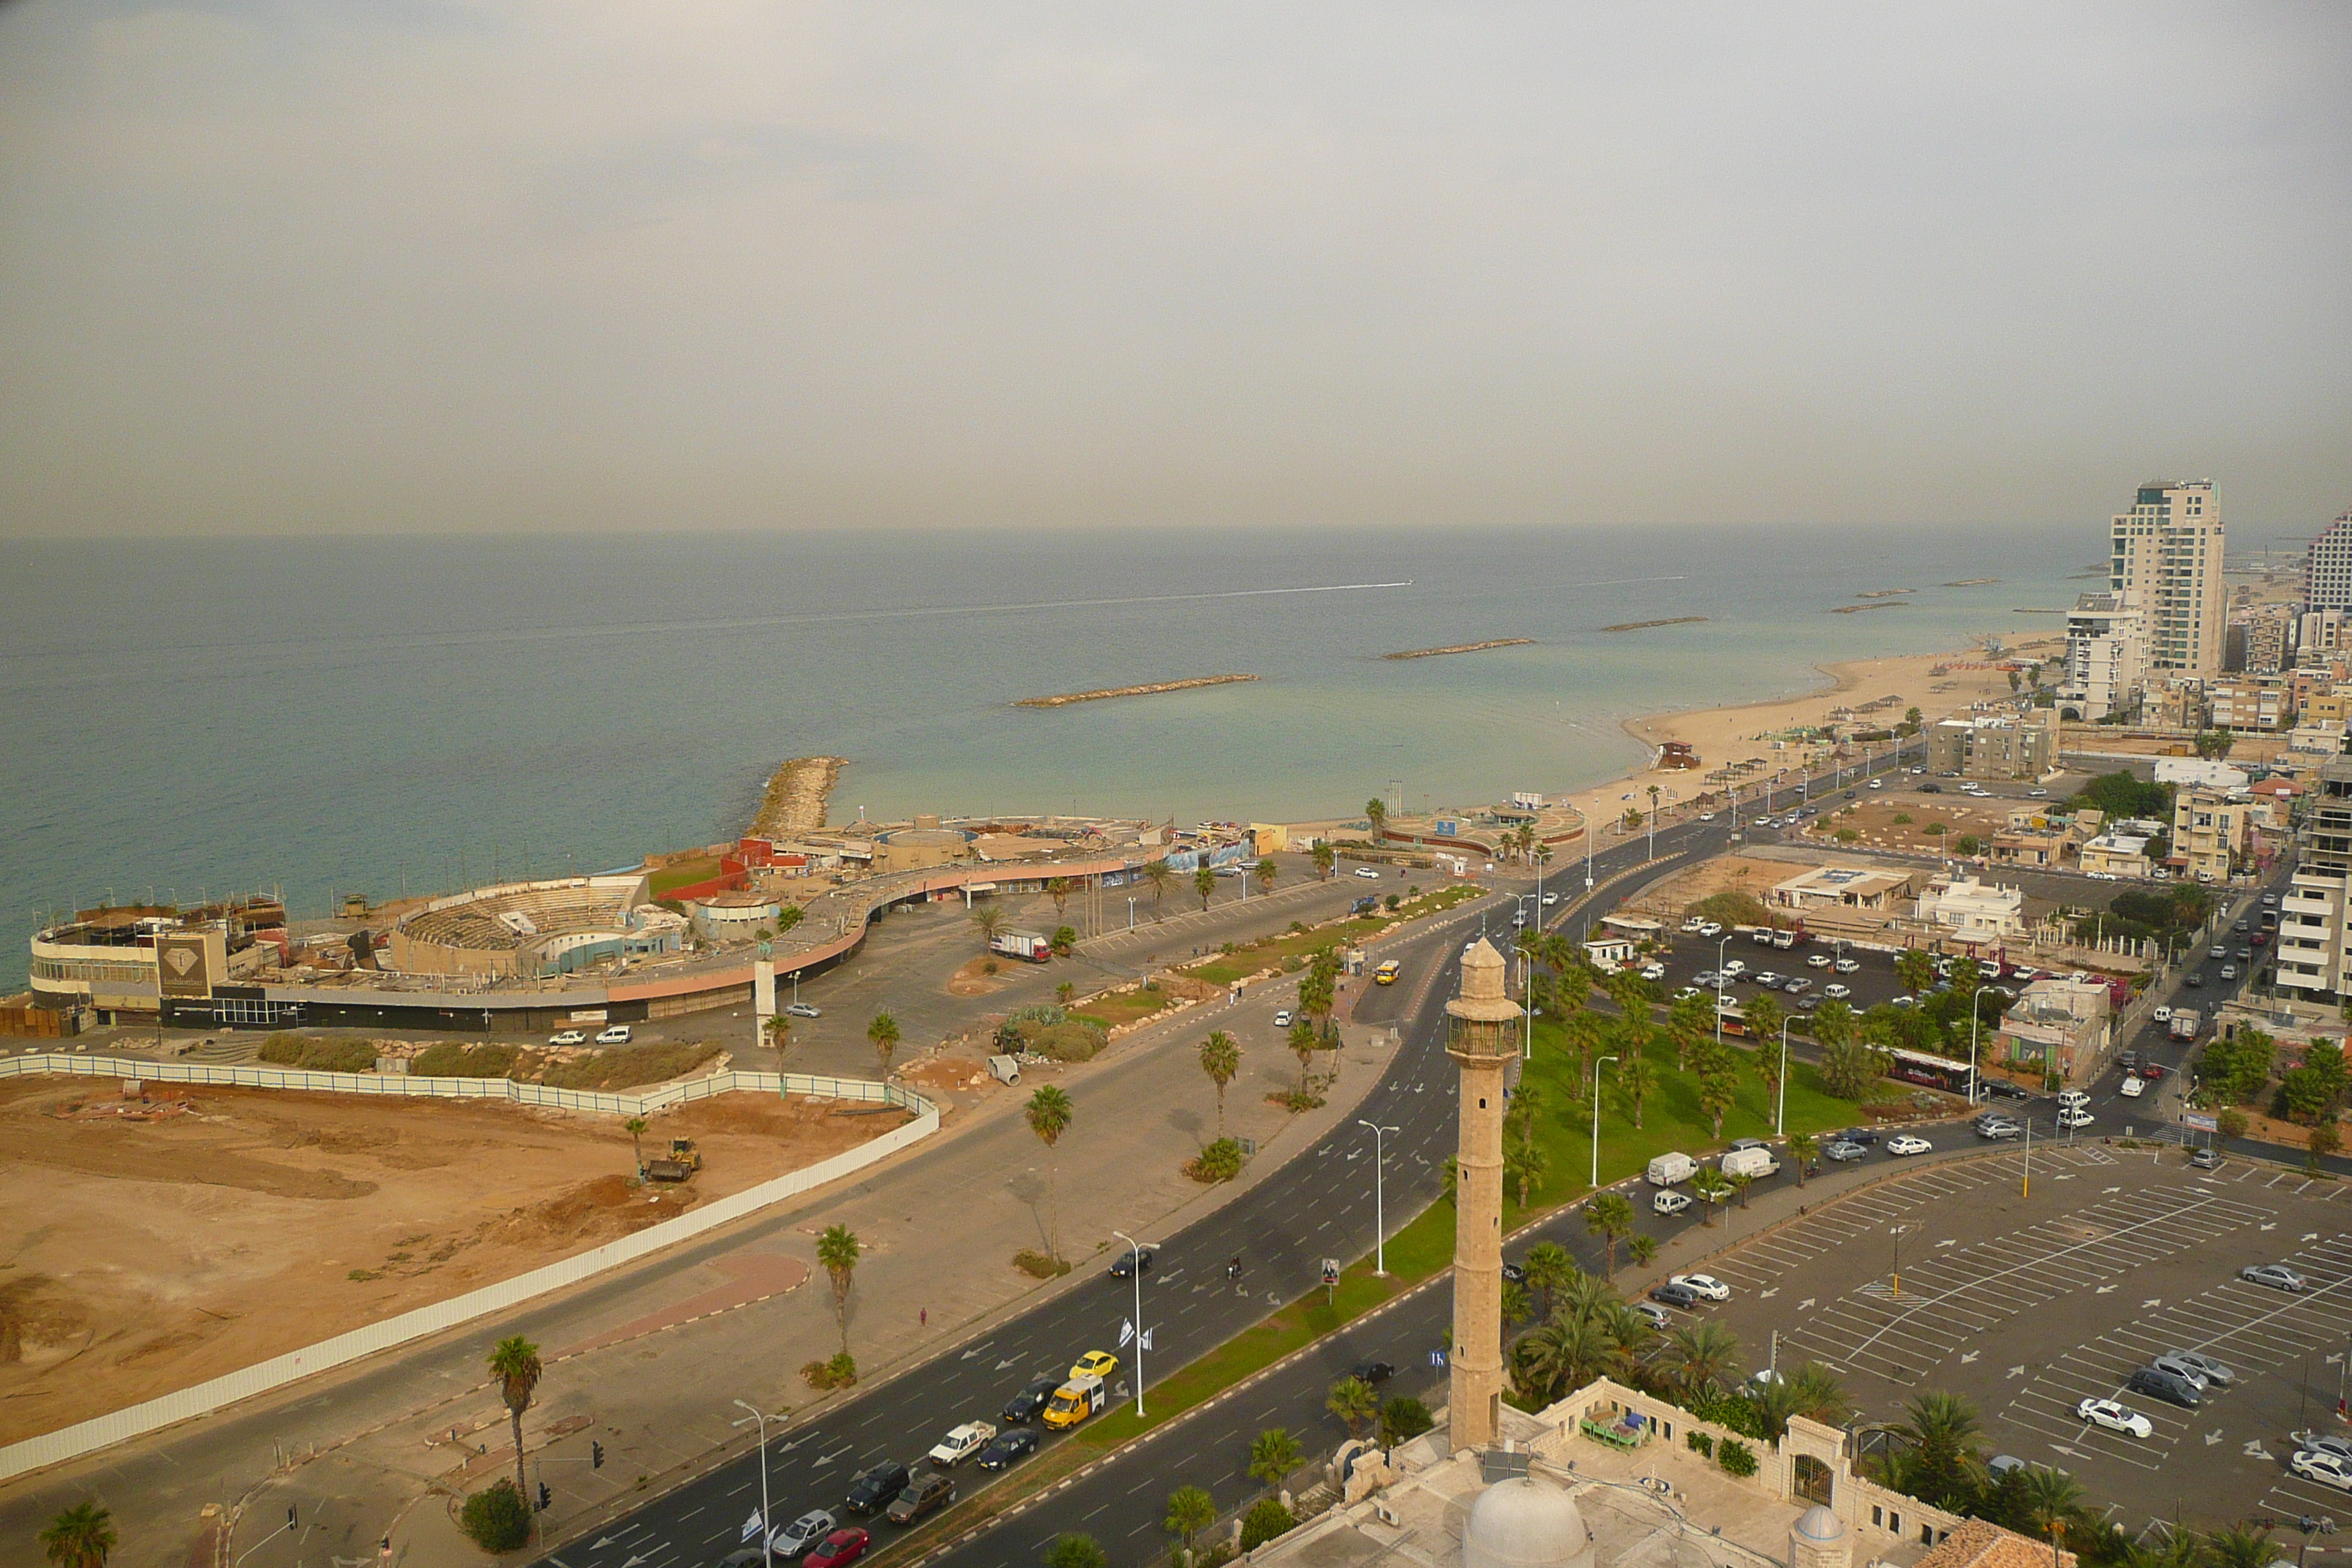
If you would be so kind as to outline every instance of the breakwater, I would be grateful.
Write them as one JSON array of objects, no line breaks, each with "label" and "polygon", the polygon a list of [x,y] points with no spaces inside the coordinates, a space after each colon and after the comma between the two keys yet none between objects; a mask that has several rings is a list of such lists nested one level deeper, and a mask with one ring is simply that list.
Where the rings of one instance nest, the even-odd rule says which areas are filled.
[{"label": "breakwater", "polygon": [[813,830],[824,826],[830,793],[846,760],[831,756],[813,756],[787,760],[770,779],[751,828],[753,837],[783,837]]},{"label": "breakwater", "polygon": [[1482,651],[1496,648],[1533,644],[1534,639],[1528,637],[1488,639],[1477,642],[1388,653],[1381,657],[1389,660],[1405,660]]},{"label": "breakwater", "polygon": [[1622,632],[1677,625],[1703,623],[1709,618],[1702,616],[1685,616],[1610,625],[1599,628],[1604,632]]},{"label": "breakwater", "polygon": [[1076,703],[1118,698],[1153,694],[1232,683],[1257,681],[1260,678],[1255,675],[1236,673],[1098,689],[1021,700],[1013,705],[1034,708],[1052,708]]}]

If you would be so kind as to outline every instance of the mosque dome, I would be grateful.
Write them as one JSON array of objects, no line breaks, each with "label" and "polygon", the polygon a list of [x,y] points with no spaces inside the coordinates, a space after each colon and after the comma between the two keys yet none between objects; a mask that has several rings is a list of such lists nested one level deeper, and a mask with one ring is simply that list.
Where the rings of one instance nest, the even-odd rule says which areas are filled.
[{"label": "mosque dome", "polygon": [[1797,1535],[1811,1542],[1825,1544],[1843,1540],[1849,1533],[1844,1521],[1827,1507],[1817,1503],[1798,1520],[1793,1528]]},{"label": "mosque dome", "polygon": [[1790,1568],[1849,1568],[1852,1562],[1852,1542],[1847,1524],[1827,1506],[1816,1503],[1790,1526]]},{"label": "mosque dome", "polygon": [[1549,1481],[1531,1477],[1506,1479],[1486,1489],[1473,1506],[1463,1530],[1463,1568],[1591,1568],[1593,1553],[1585,1521],[1570,1493]]}]

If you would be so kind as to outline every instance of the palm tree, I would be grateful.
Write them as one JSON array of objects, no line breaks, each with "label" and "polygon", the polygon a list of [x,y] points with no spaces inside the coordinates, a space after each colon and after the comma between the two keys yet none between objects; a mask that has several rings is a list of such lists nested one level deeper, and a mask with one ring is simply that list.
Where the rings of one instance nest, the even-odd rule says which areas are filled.
[{"label": "palm tree", "polygon": [[1645,1267],[1656,1257],[1660,1244],[1654,1237],[1638,1234],[1630,1238],[1627,1247],[1629,1261],[1637,1268]]},{"label": "palm tree", "polygon": [[1048,1149],[1049,1180],[1048,1243],[1053,1258],[1059,1260],[1057,1195],[1055,1190],[1056,1171],[1053,1152],[1061,1135],[1069,1128],[1075,1111],[1067,1094],[1057,1086],[1048,1084],[1037,1089],[1027,1103],[1024,1113],[1029,1127]]},{"label": "palm tree", "polygon": [[525,1473],[522,1421],[543,1370],[537,1346],[527,1338],[517,1334],[496,1342],[487,1363],[491,1375],[499,1381],[502,1398],[509,1413],[515,1456],[517,1489],[524,1497],[530,1495]]},{"label": "palm tree", "polygon": [[649,1123],[644,1117],[631,1117],[624,1122],[624,1130],[632,1139],[634,1159],[638,1178],[642,1182],[645,1177],[645,1169],[639,1140],[642,1134],[648,1130]]},{"label": "palm tree", "polygon": [[1504,1178],[1517,1187],[1519,1206],[1524,1209],[1530,1205],[1533,1186],[1541,1177],[1549,1163],[1541,1149],[1531,1142],[1517,1143],[1505,1152]]},{"label": "palm tree", "polygon": [[1213,870],[1204,863],[1196,869],[1193,880],[1193,889],[1201,902],[1203,913],[1208,910],[1214,890],[1215,881]]},{"label": "palm tree", "polygon": [[1298,1092],[1303,1100],[1308,1093],[1308,1068],[1318,1046],[1318,1038],[1312,1023],[1302,1016],[1292,1025],[1286,1038],[1287,1047],[1298,1057],[1301,1067],[1301,1081]]},{"label": "palm tree", "polygon": [[1915,993],[1925,989],[1930,983],[1933,973],[1933,961],[1923,949],[1906,949],[1896,956],[1895,966],[1898,980],[1907,990]]},{"label": "palm tree", "polygon": [[1056,922],[1060,923],[1064,915],[1067,900],[1073,890],[1072,881],[1067,877],[1057,877],[1047,879],[1045,889],[1053,901],[1056,911]]},{"label": "palm tree", "polygon": [[1807,1362],[1788,1377],[1784,1384],[1796,1397],[1796,1413],[1830,1426],[1843,1427],[1854,1413],[1853,1404],[1834,1373],[1818,1363]]},{"label": "palm tree", "polygon": [[1626,1354],[1602,1319],[1556,1317],[1523,1335],[1512,1349],[1512,1376],[1521,1394],[1549,1405],[1565,1390],[1582,1386],[1599,1376],[1623,1369]]},{"label": "palm tree", "polygon": [[1196,1534],[1215,1521],[1217,1508],[1212,1494],[1197,1486],[1184,1486],[1170,1493],[1163,1527],[1168,1532],[1181,1537],[1185,1552],[1192,1553]]},{"label": "palm tree", "polygon": [[1821,1003],[1813,1013],[1811,1034],[1825,1048],[1846,1043],[1853,1038],[1854,1031],[1854,1016],[1849,1004],[1833,998]]},{"label": "palm tree", "polygon": [[1252,1443],[1247,1473],[1271,1489],[1277,1487],[1300,1465],[1304,1451],[1286,1428],[1274,1427],[1262,1430]]},{"label": "palm tree", "polygon": [[854,1276],[861,1253],[860,1240],[845,1225],[835,1224],[821,1234],[817,1248],[817,1258],[828,1276],[834,1292],[843,1354],[848,1355],[847,1312]]},{"label": "palm tree", "polygon": [[1311,852],[1312,859],[1321,879],[1328,880],[1334,875],[1336,864],[1336,851],[1328,842],[1318,841]]},{"label": "palm tree", "polygon": [[1259,879],[1263,891],[1269,892],[1273,889],[1279,869],[1276,862],[1269,857],[1261,858],[1253,869]]},{"label": "palm tree", "polygon": [[1697,1100],[1699,1110],[1711,1118],[1713,1136],[1721,1138],[1723,1118],[1736,1104],[1736,1081],[1729,1064],[1719,1060],[1703,1062],[1699,1069]]},{"label": "palm tree", "polygon": [[1712,1167],[1702,1167],[1692,1178],[1693,1192],[1702,1200],[1702,1225],[1711,1227],[1715,1223],[1714,1211],[1721,1195],[1730,1190],[1729,1183],[1719,1171]]},{"label": "palm tree", "polygon": [[1365,813],[1370,826],[1371,836],[1375,842],[1379,841],[1383,834],[1388,813],[1386,804],[1381,797],[1374,796],[1366,803]]},{"label": "palm tree", "polygon": [[877,1013],[869,1023],[866,1032],[869,1042],[877,1051],[882,1079],[887,1082],[889,1075],[891,1058],[901,1038],[898,1026],[890,1013]]},{"label": "palm tree", "polygon": [[2213,1568],[2264,1568],[2277,1554],[2267,1547],[2268,1529],[2256,1529],[2242,1522],[2210,1535],[2205,1542],[2206,1552]]},{"label": "palm tree", "polygon": [[1155,921],[1160,920],[1160,900],[1174,874],[1163,858],[1145,862],[1140,873],[1151,886],[1153,893],[1153,913]]},{"label": "palm tree", "polygon": [[1787,1015],[1782,1006],[1769,994],[1759,994],[1743,1003],[1742,1015],[1753,1033],[1759,1055],[1772,1058],[1777,1072],[1777,1047],[1779,1032]]},{"label": "palm tree", "polygon": [[1107,1568],[1108,1558],[1101,1544],[1092,1536],[1080,1532],[1066,1532],[1055,1539],[1045,1558],[1046,1568]]},{"label": "palm tree", "polygon": [[1327,1411],[1343,1421],[1352,1436],[1358,1436],[1377,1422],[1381,1401],[1374,1388],[1359,1378],[1349,1375],[1333,1385],[1327,1399]]},{"label": "palm tree", "polygon": [[1527,1283],[1539,1297],[1542,1317],[1549,1320],[1552,1317],[1559,1293],[1580,1274],[1568,1250],[1557,1242],[1542,1241],[1531,1245],[1521,1262]]},{"label": "palm tree", "polygon": [[1914,1493],[1923,1500],[1937,1504],[1959,1494],[1969,1466],[1976,1460],[1979,1440],[1979,1416],[1970,1400],[1945,1391],[1927,1391],[1915,1397],[1906,1407],[1907,1421],[1889,1428],[1911,1446],[1911,1456],[1917,1468],[1917,1483],[1923,1489]]},{"label": "palm tree", "polygon": [[110,1510],[93,1500],[70,1506],[59,1513],[38,1535],[48,1563],[58,1568],[104,1568],[110,1553],[118,1543],[118,1534],[112,1523]]},{"label": "palm tree", "polygon": [[788,1047],[792,1027],[792,1019],[782,1012],[770,1016],[763,1025],[769,1047],[777,1053],[779,1073],[782,1070],[784,1056]]},{"label": "palm tree", "polygon": [[1657,1066],[1643,1051],[1635,1050],[1621,1058],[1619,1081],[1631,1102],[1633,1124],[1637,1131],[1642,1129],[1644,1099],[1657,1089],[1659,1080]]},{"label": "palm tree", "polygon": [[970,920],[981,937],[984,949],[990,948],[997,936],[1005,929],[1008,917],[1003,910],[992,902],[974,903],[970,912]]},{"label": "palm tree", "polygon": [[1677,1329],[1667,1335],[1662,1360],[1665,1373],[1685,1400],[1706,1396],[1717,1391],[1725,1376],[1738,1365],[1739,1344],[1737,1336],[1721,1322],[1708,1320]]},{"label": "palm tree", "polygon": [[1675,1048],[1676,1071],[1685,1069],[1688,1050],[1702,1037],[1711,1035],[1715,1018],[1715,999],[1710,994],[1702,993],[1679,998],[1670,1005],[1665,1027]]},{"label": "palm tree", "polygon": [[1789,1149],[1795,1163],[1799,1187],[1803,1187],[1807,1179],[1807,1168],[1817,1156],[1819,1146],[1818,1141],[1814,1134],[1805,1131],[1799,1131],[1789,1136]]},{"label": "palm tree", "polygon": [[1223,1101],[1227,1086],[1237,1074],[1240,1063],[1240,1054],[1237,1044],[1230,1035],[1221,1030],[1212,1032],[1200,1049],[1200,1059],[1202,1069],[1211,1079],[1216,1092],[1219,1138],[1223,1138]]},{"label": "palm tree", "polygon": [[1603,1239],[1605,1247],[1604,1278],[1612,1279],[1616,1265],[1616,1252],[1619,1242],[1634,1232],[1635,1215],[1630,1200],[1619,1193],[1602,1193],[1591,1199],[1585,1207],[1585,1224],[1589,1232]]},{"label": "palm tree", "polygon": [[2079,1509],[2084,1497],[2084,1489],[2073,1478],[2049,1467],[2037,1464],[2029,1467],[2019,1479],[2027,1517],[2034,1533],[2047,1537],[2053,1522],[2069,1519]]}]

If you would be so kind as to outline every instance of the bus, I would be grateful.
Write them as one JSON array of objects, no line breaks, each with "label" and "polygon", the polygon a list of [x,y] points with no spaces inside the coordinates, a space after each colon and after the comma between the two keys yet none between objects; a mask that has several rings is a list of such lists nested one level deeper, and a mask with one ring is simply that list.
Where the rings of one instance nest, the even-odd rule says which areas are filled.
[{"label": "bus", "polygon": [[1399,961],[1388,958],[1378,964],[1373,971],[1373,978],[1376,984],[1386,985],[1392,984],[1397,979],[1401,971]]},{"label": "bus", "polygon": [[1718,1026],[1725,1037],[1744,1038],[1751,1036],[1752,1030],[1737,1005],[1727,1001],[1718,1003],[1717,1012]]},{"label": "bus", "polygon": [[1971,1093],[1974,1070],[1968,1062],[1896,1047],[1888,1053],[1891,1062],[1887,1077],[1964,1096]]}]

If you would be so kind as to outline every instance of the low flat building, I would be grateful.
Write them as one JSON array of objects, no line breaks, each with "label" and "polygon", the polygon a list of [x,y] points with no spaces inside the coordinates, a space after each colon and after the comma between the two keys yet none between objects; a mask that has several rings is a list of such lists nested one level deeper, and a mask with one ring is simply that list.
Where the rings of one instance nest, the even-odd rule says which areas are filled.
[{"label": "low flat building", "polygon": [[2111,990],[2104,981],[2053,977],[2032,982],[2001,1018],[1998,1036],[2003,1058],[2011,1063],[2056,1072],[2068,1080],[2094,1068],[2105,1040],[2112,1007]]},{"label": "low flat building", "polygon": [[1931,937],[1978,945],[2000,942],[2024,934],[2022,889],[1985,884],[1969,875],[1946,875],[1932,879],[1917,898],[1916,915]]},{"label": "low flat building", "polygon": [[1927,729],[1927,765],[1933,773],[1968,777],[2009,779],[2038,777],[2052,769],[2058,754],[2059,716],[2057,709],[2035,709],[2021,714],[1993,714],[1942,720]]},{"label": "low flat building", "polygon": [[1999,833],[1993,837],[1987,858],[1992,865],[2052,869],[2063,864],[2072,841],[2063,832],[2046,828],[2032,828]]},{"label": "low flat building", "polygon": [[2144,879],[2151,876],[2155,868],[2147,853],[2150,839],[2147,837],[2118,832],[2104,833],[2085,842],[2079,852],[2080,868],[2085,874],[2108,876],[2128,879]]},{"label": "low flat building", "polygon": [[1904,871],[1822,865],[1773,885],[1767,900],[1772,907],[1798,911],[1832,908],[1892,911],[1912,896],[1916,876]]}]

